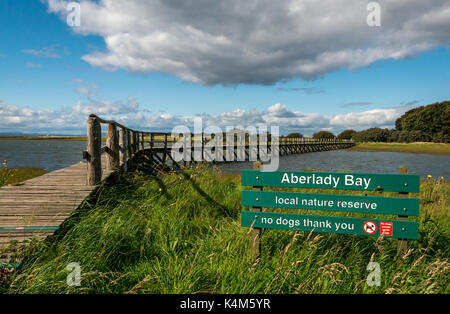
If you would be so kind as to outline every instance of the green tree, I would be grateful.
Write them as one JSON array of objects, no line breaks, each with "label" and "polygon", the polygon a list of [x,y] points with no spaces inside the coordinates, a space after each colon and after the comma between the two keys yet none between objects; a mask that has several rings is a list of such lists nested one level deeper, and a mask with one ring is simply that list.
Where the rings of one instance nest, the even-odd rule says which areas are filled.
[{"label": "green tree", "polygon": [[348,140],[352,139],[353,135],[358,132],[354,131],[356,130],[351,129],[347,129],[340,133],[337,137],[339,139],[343,139]]},{"label": "green tree", "polygon": [[298,132],[293,132],[295,133],[291,133],[286,136],[289,138],[303,138],[303,135],[302,134]]},{"label": "green tree", "polygon": [[326,131],[322,130],[324,131],[320,131],[313,134],[313,138],[316,139],[334,139],[335,137],[335,136],[332,132]]},{"label": "green tree", "polygon": [[401,117],[396,120],[395,125],[397,131],[418,131],[422,133],[419,137],[419,133],[413,133],[411,139],[418,137],[428,138],[433,140],[446,141],[450,135],[450,101],[443,101],[412,109],[404,113]]},{"label": "green tree", "polygon": [[372,128],[358,132],[354,134],[353,139],[357,142],[387,142],[389,137],[390,137],[390,130],[388,129],[375,128]]}]

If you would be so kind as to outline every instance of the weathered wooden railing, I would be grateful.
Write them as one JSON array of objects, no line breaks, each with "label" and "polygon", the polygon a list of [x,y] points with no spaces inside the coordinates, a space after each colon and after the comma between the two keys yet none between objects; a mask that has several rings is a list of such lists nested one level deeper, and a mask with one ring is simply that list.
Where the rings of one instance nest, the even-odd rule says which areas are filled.
[{"label": "weathered wooden railing", "polygon": [[[101,155],[105,152],[105,172],[111,172],[120,168],[125,171],[127,170],[129,161],[133,159],[138,152],[145,149],[145,137],[148,136],[149,140],[150,148],[153,148],[155,143],[155,135],[161,135],[164,139],[164,146],[167,150],[168,144],[168,134],[160,132],[145,132],[131,129],[113,120],[105,120],[93,114],[89,116],[87,123],[87,150],[83,152],[83,158],[87,160],[87,185],[97,185],[102,179],[102,166]],[[102,139],[101,124],[108,124],[108,129],[106,139],[106,145],[102,147]]]},{"label": "weathered wooden railing", "polygon": [[[157,132],[149,132],[134,130],[112,120],[105,120],[93,114],[87,120],[87,150],[83,152],[83,156],[87,161],[87,185],[96,185],[102,181],[102,154],[105,154],[104,172],[108,173],[120,169],[127,171],[130,163],[140,151],[144,151],[148,149],[153,158],[157,159],[166,167],[166,160],[171,157],[171,144],[189,134],[179,134],[175,139],[171,133]],[[278,140],[278,154],[283,155],[351,147],[354,141],[349,140],[327,139],[316,139],[307,137],[297,138],[280,136]],[[203,160],[206,145],[212,138],[210,134],[200,133],[198,134],[190,134],[189,147],[191,154],[194,154],[194,149],[201,150]],[[230,142],[229,134],[222,134],[223,148],[231,147],[238,148],[237,134],[236,132]],[[101,124],[109,124],[106,138],[106,145],[102,147],[102,137]],[[250,134],[246,133],[244,143],[245,148],[249,148],[251,143]],[[260,136],[256,135],[256,148],[259,158],[259,146]],[[271,146],[271,141],[270,137],[265,146],[270,152]],[[161,159],[156,152],[162,153]],[[263,141],[267,141],[266,136]]]}]

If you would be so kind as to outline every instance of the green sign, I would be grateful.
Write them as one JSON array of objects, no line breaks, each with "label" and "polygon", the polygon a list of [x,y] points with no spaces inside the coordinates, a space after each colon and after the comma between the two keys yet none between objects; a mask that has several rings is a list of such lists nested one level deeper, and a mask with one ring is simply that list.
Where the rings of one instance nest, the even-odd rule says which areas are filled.
[{"label": "green sign", "polygon": [[264,172],[253,170],[242,170],[241,183],[245,186],[266,186],[279,187],[302,188],[337,189],[371,191],[376,190],[402,192],[419,192],[420,180],[419,175],[399,174],[346,173],[320,172],[306,172],[286,171]]},{"label": "green sign", "polygon": [[400,198],[390,197],[362,196],[331,194],[321,194],[303,193],[287,192],[257,191],[243,190],[241,194],[241,204],[244,206],[283,208],[321,210],[330,211],[355,212],[366,213],[387,214],[413,216],[419,216],[419,199],[415,198]]},{"label": "green sign", "polygon": [[386,237],[390,237],[404,239],[418,239],[419,233],[419,222],[390,220],[367,218],[357,218],[329,216],[307,215],[280,213],[267,212],[241,211],[241,226],[245,227],[277,229],[294,230],[309,231],[344,234],[370,236],[380,236],[381,233]]}]

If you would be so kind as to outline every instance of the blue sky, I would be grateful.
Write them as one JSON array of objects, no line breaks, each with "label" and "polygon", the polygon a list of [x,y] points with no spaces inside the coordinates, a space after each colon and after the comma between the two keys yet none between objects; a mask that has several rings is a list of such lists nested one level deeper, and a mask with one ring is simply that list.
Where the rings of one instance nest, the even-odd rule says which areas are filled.
[{"label": "blue sky", "polygon": [[[371,126],[392,127],[396,117],[413,107],[450,99],[450,65],[449,33],[436,35],[438,40],[431,43],[419,38],[403,43],[401,47],[371,61],[356,65],[347,60],[341,64],[330,66],[328,61],[314,73],[306,72],[304,60],[295,52],[293,60],[288,56],[276,61],[281,65],[273,65],[263,72],[269,61],[264,61],[247,69],[248,61],[236,62],[215,51],[204,55],[200,61],[207,60],[209,65],[202,68],[198,68],[199,61],[190,61],[196,51],[186,43],[180,42],[177,31],[165,33],[178,40],[172,44],[186,47],[186,62],[174,48],[161,47],[154,41],[145,48],[135,65],[120,61],[104,64],[112,55],[135,59],[137,54],[133,46],[141,45],[147,34],[142,32],[142,25],[127,27],[126,33],[131,39],[117,43],[114,36],[122,36],[125,31],[107,23],[99,26],[95,21],[94,11],[109,14],[114,13],[107,3],[87,1],[95,10],[82,3],[81,28],[67,26],[64,9],[65,1],[25,1],[3,0],[0,4],[0,114],[0,132],[83,133],[83,121],[90,111],[146,129],[169,129],[182,122],[188,123],[193,116],[202,114],[207,123],[221,123],[226,116],[228,123],[239,123],[246,127],[252,123],[280,124],[282,132],[298,130],[308,135],[323,128],[338,132],[347,128],[364,129]],[[170,66],[139,68],[146,61],[153,62],[157,49],[173,55],[172,59],[183,64],[182,71]],[[173,14],[168,16],[181,26],[192,25],[203,32],[217,35],[220,30],[210,28],[207,21],[203,23],[189,21],[186,17]],[[381,31],[374,40],[362,44],[356,50],[375,48],[387,51]],[[316,48],[311,54],[319,60],[324,54],[325,45]],[[354,49],[354,43],[341,43],[340,52]],[[304,46],[294,47],[299,50],[308,50],[308,40],[298,35],[299,42],[304,40]],[[302,62],[297,72],[293,73],[283,64],[292,62],[292,68]],[[283,42],[275,51],[293,49],[289,43]],[[237,41],[243,31],[237,31],[226,39]],[[239,57],[240,49],[229,50]],[[198,47],[212,43],[199,41]],[[239,67],[250,75],[240,75]],[[253,42],[244,42],[251,50]],[[226,68],[221,65],[225,62],[231,63]],[[421,44],[427,48],[414,49]],[[405,47],[413,47],[403,54]],[[405,19],[405,26],[412,22]],[[314,67],[320,61],[310,63]],[[377,118],[382,112],[384,119]],[[270,51],[273,47],[262,47]],[[366,120],[372,113],[374,118]],[[390,110],[386,115],[383,110]]]}]

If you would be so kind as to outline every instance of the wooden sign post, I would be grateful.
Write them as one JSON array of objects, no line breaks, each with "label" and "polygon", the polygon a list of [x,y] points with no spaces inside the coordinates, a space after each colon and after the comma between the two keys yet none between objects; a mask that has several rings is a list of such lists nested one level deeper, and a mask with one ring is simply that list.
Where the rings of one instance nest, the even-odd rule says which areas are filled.
[{"label": "wooden sign post", "polygon": [[[252,250],[257,258],[260,256],[261,244],[260,237],[262,230],[253,225],[252,227],[251,225],[252,231]],[[262,213],[262,207],[258,206],[253,206],[252,208],[252,212],[258,213],[254,216],[256,217],[258,216],[261,211]],[[260,171],[261,166],[261,162],[257,161],[253,163],[253,169],[256,171]],[[253,191],[259,191],[259,192],[263,191],[263,187],[259,186],[253,186]]]},{"label": "wooden sign post", "polygon": [[[397,254],[401,256],[405,254],[407,251],[407,240],[405,239],[400,239],[400,237],[397,241]],[[410,169],[406,166],[401,166],[399,169],[399,173],[402,174],[408,174]],[[408,221],[408,215],[398,215],[398,219],[401,221]],[[402,198],[408,198],[408,192],[399,192],[399,197]],[[404,206],[404,213],[408,212],[409,215],[409,212],[408,207]]]}]

